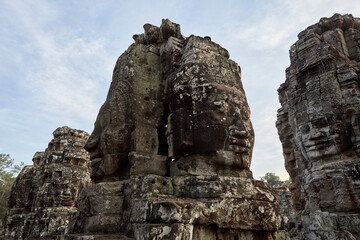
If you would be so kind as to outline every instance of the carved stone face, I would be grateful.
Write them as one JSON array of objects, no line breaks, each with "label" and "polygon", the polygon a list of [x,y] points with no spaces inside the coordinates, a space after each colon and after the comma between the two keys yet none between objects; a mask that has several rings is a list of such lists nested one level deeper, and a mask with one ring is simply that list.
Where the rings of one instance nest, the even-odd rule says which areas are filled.
[{"label": "carved stone face", "polygon": [[117,81],[110,87],[109,94],[106,101],[100,110],[96,121],[94,130],[84,148],[90,153],[91,167],[91,178],[95,181],[102,179],[112,178],[127,177],[129,169],[128,156],[130,149],[131,142],[132,120],[130,116],[129,109],[130,104],[128,100],[128,96],[131,90],[129,84],[125,81]]},{"label": "carved stone face", "polygon": [[[106,101],[100,110],[95,124],[95,128],[84,149],[90,152],[91,166],[91,177],[95,182],[116,180],[122,178],[129,178],[130,171],[133,176],[138,170],[136,162],[144,161],[129,152],[146,152],[146,156],[157,155],[164,155],[164,168],[166,169],[166,157],[177,159],[183,157],[201,155],[210,155],[215,159],[211,165],[217,167],[222,166],[235,172],[244,169],[249,169],[254,139],[254,134],[250,119],[250,111],[241,82],[241,71],[239,66],[234,62],[228,59],[229,55],[227,51],[208,39],[193,36],[186,40],[168,36],[181,35],[176,27],[163,27],[158,31],[156,27],[146,25],[144,37],[149,45],[144,45],[139,36],[135,37],[139,42],[133,45],[119,59],[114,71],[114,77]],[[167,34],[160,39],[154,37],[159,31]],[[160,40],[168,38],[168,42],[160,46]],[[197,161],[195,156],[192,160]],[[130,155],[131,167],[129,160]]]},{"label": "carved stone face", "polygon": [[230,126],[228,130],[227,150],[237,152],[235,153],[240,153],[251,156],[252,151],[253,147],[253,130],[251,126],[246,122],[242,122],[240,121],[234,125]]},{"label": "carved stone face", "polygon": [[350,138],[351,120],[348,113],[350,108],[356,106],[348,104],[353,96],[347,96],[347,91],[352,93],[356,86],[348,84],[343,86],[338,77],[331,69],[333,62],[329,60],[323,62],[324,66],[320,65],[314,66],[299,73],[295,77],[291,78],[292,84],[297,87],[287,89],[287,106],[289,113],[289,122],[291,126],[296,146],[303,158],[309,160],[326,159],[330,156],[340,155],[344,151],[350,148]]},{"label": "carved stone face", "polygon": [[[190,110],[183,110],[183,108],[170,115],[171,128],[174,156],[183,154],[199,153],[197,154],[213,152],[220,150],[232,151],[236,153],[247,155],[251,155],[253,144],[254,135],[249,116],[249,110],[247,105],[240,106],[238,101],[230,100],[233,97],[239,100],[240,96],[234,96],[229,92],[222,90],[221,95],[216,87],[211,85],[205,88],[206,96],[199,102],[192,101]],[[187,94],[182,92],[177,95],[179,96]],[[216,97],[216,101],[212,100]],[[193,109],[196,109],[196,113]]]},{"label": "carved stone face", "polygon": [[219,168],[225,166],[235,171],[242,169],[249,169],[254,141],[254,134],[250,118],[250,111],[242,85],[240,67],[234,62],[228,59],[228,52],[209,40],[193,36],[188,39],[184,49],[182,66],[177,69],[176,76],[169,82],[170,94],[169,98],[171,113],[169,120],[170,124],[168,132],[169,151],[170,157],[181,158],[182,156],[197,155],[224,154],[228,156],[216,163]]},{"label": "carved stone face", "polygon": [[318,115],[312,118],[309,122],[302,124],[296,128],[296,134],[297,138],[296,141],[298,146],[305,158],[310,159],[315,159],[338,154],[340,153],[347,147],[346,140],[349,137],[346,130],[346,126],[341,121],[336,119],[336,116],[327,114],[327,116],[323,115]]},{"label": "carved stone face", "polygon": [[357,168],[360,150],[360,134],[359,115],[360,109],[359,72],[359,49],[357,44],[359,37],[359,20],[349,15],[342,16],[337,14],[330,18],[322,18],[319,23],[309,27],[298,35],[299,39],[290,49],[291,66],[286,70],[286,81],[278,88],[280,102],[282,106],[279,110],[277,126],[285,157],[285,166],[292,180],[292,186],[291,190],[297,213],[297,224],[303,228],[298,231],[307,231],[317,225],[316,230],[333,231],[331,227],[318,221],[320,211],[330,213],[349,213],[358,210],[356,183],[358,179]]},{"label": "carved stone face", "polygon": [[293,99],[289,105],[292,106],[289,117],[295,138],[295,143],[305,159],[313,160],[336,155],[340,153],[349,147],[350,136],[348,130],[350,122],[346,117],[345,112],[345,107],[342,100],[341,89],[337,79],[331,75],[326,74],[325,77],[316,78],[308,77],[310,78],[299,77],[304,84],[300,85],[298,89],[291,98]]}]

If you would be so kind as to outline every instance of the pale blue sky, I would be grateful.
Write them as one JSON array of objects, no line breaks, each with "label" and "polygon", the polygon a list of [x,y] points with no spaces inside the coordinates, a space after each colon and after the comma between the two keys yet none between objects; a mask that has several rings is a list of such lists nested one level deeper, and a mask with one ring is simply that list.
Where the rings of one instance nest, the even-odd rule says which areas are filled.
[{"label": "pale blue sky", "polygon": [[251,169],[256,178],[272,171],[287,180],[281,146],[275,129],[276,111],[279,107],[276,90],[285,79],[285,70],[289,63],[288,50],[297,38],[297,34],[308,26],[318,22],[321,17],[329,17],[336,13],[349,13],[360,17],[360,3],[356,0],[270,0],[174,1],[97,1],[35,1],[0,0],[0,84],[1,88],[0,101],[0,153],[10,154],[18,164],[22,161],[29,165],[35,152],[44,150],[52,137],[52,133],[57,127],[65,125],[91,133],[98,110],[104,101],[110,84],[112,72],[116,59],[133,42],[132,35],[143,32],[142,25],[148,23],[160,26],[162,18],[167,18],[181,25],[183,35],[211,36],[212,40],[229,50],[231,59],[235,60],[242,68],[242,80],[252,113],[252,120],[256,134],[254,151]]}]

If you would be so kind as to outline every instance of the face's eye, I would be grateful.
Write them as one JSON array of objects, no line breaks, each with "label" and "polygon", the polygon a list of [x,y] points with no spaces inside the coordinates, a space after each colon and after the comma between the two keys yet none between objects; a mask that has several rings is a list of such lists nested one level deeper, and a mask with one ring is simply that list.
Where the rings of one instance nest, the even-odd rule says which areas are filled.
[{"label": "face's eye", "polygon": [[341,130],[339,129],[332,129],[329,131],[330,135],[339,134],[341,133]]},{"label": "face's eye", "polygon": [[360,116],[358,113],[357,115],[353,115],[351,119],[352,126],[359,126],[360,124]]},{"label": "face's eye", "polygon": [[327,120],[329,126],[330,124],[330,126],[336,123],[336,119],[333,115],[329,114],[327,116],[326,114],[326,118]]},{"label": "face's eye", "polygon": [[307,125],[303,125],[299,127],[299,129],[302,134],[306,134],[309,133],[310,129],[309,125],[305,124]]},{"label": "face's eye", "polygon": [[100,119],[100,125],[102,129],[106,128],[109,125],[110,121],[110,112],[108,111],[104,111],[101,116]]},{"label": "face's eye", "polygon": [[339,135],[342,134],[346,133],[345,129],[344,131],[345,127],[345,126],[338,124],[336,125],[329,130],[330,135],[337,134]]}]

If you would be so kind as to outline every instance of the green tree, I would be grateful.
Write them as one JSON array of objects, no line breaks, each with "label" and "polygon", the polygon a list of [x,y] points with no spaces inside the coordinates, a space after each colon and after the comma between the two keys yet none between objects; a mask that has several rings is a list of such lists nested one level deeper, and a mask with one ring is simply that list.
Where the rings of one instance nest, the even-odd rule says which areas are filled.
[{"label": "green tree", "polygon": [[259,178],[263,181],[265,181],[271,185],[269,186],[273,186],[277,181],[280,181],[280,177],[274,174],[274,173],[269,172],[265,174],[265,176]]},{"label": "green tree", "polygon": [[9,154],[0,154],[0,220],[4,220],[6,209],[7,211],[7,206],[8,198],[10,194],[12,185],[15,180],[17,175],[21,170],[24,165],[24,162],[19,165],[15,165],[14,163],[14,159],[11,158]]},{"label": "green tree", "polygon": [[291,184],[292,183],[290,179],[288,180],[286,180],[283,182],[285,186],[289,188]]}]

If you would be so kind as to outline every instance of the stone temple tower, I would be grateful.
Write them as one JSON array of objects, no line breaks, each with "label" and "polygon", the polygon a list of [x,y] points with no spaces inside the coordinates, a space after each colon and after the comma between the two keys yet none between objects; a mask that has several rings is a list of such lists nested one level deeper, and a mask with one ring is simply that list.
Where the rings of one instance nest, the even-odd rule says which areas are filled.
[{"label": "stone temple tower", "polygon": [[59,127],[53,133],[53,138],[44,152],[37,152],[33,158],[33,165],[24,167],[13,184],[8,204],[9,208],[4,225],[4,239],[51,239],[66,232],[70,220],[77,211],[77,203],[81,189],[90,184],[89,158],[89,154],[85,151],[84,146],[89,136],[86,132],[65,127]]},{"label": "stone temple tower", "polygon": [[98,113],[93,132],[84,148],[90,153],[91,165],[91,178],[94,184],[84,189],[80,195],[77,215],[69,225],[68,234],[61,239],[186,239],[190,240],[207,239],[280,239],[282,233],[278,232],[281,222],[276,198],[267,184],[253,179],[250,168],[254,137],[254,133],[250,119],[250,111],[242,85],[240,68],[234,61],[230,60],[228,51],[212,41],[209,37],[183,36],[180,31],[180,25],[164,20],[159,28],[150,24],[144,24],[144,34],[134,35],[135,42],[119,58],[114,68],[112,81],[106,100]]}]

